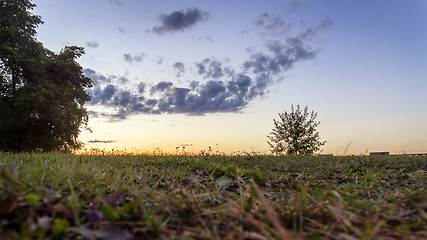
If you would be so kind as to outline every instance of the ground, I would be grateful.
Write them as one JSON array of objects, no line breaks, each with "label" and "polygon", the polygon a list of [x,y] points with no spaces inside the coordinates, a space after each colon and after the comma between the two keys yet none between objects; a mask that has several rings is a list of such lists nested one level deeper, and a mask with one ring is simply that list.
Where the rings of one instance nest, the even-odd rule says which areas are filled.
[{"label": "ground", "polygon": [[224,156],[206,154],[172,156],[93,152],[82,155],[57,153],[43,154],[0,154],[1,177],[0,182],[0,236],[4,239],[427,239],[427,156],[286,156],[278,157],[259,155]]}]

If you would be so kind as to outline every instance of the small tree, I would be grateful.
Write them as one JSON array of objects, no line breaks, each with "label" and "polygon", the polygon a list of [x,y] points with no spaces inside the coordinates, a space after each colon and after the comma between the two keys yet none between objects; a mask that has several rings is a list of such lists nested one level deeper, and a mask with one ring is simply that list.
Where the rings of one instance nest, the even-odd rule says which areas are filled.
[{"label": "small tree", "polygon": [[320,151],[320,147],[324,145],[327,141],[320,141],[319,133],[317,132],[316,127],[321,123],[315,121],[317,115],[314,111],[308,112],[308,107],[306,106],[303,111],[298,104],[295,110],[293,105],[291,105],[291,112],[279,113],[280,120],[273,119],[275,126],[268,137],[270,141],[268,141],[271,153],[279,155],[280,154],[292,154],[296,155],[303,154],[313,154]]}]

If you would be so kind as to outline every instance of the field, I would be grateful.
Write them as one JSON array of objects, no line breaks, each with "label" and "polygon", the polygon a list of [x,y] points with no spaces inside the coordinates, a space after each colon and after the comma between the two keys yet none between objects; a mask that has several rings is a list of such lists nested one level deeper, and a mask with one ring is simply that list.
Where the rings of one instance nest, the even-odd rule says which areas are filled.
[{"label": "field", "polygon": [[0,154],[0,239],[218,239],[427,239],[427,156],[292,156],[278,157],[258,155],[226,156],[204,154],[200,155],[158,156],[123,154],[104,155],[100,154],[77,155],[56,153],[46,154]]}]

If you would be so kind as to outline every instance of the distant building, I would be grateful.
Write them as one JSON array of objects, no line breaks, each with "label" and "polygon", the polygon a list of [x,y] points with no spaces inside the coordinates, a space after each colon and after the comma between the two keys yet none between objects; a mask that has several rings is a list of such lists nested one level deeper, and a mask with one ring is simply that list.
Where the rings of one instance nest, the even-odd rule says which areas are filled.
[{"label": "distant building", "polygon": [[389,152],[370,152],[370,155],[384,155],[382,156],[386,155],[389,155]]}]

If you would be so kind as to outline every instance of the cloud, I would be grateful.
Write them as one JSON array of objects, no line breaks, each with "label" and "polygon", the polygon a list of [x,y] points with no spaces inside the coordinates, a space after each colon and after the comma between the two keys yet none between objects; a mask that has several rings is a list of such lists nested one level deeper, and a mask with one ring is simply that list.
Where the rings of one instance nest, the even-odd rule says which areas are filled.
[{"label": "cloud", "polygon": [[177,62],[172,66],[180,72],[185,72],[184,64],[181,62]]},{"label": "cloud", "polygon": [[179,144],[180,147],[190,147],[194,145],[192,144],[185,143],[183,144]]},{"label": "cloud", "polygon": [[155,59],[153,60],[159,65],[163,63],[164,59],[163,57],[159,56]]},{"label": "cloud", "polygon": [[195,64],[198,68],[198,74],[203,76],[205,79],[209,79],[209,78],[213,79],[217,79],[223,76],[224,76],[224,70],[221,62],[213,58],[207,58],[202,61],[198,63]]},{"label": "cloud", "polygon": [[91,48],[95,48],[99,47],[99,46],[98,42],[94,41],[90,41],[92,42],[86,42],[86,46]]},{"label": "cloud", "polygon": [[87,77],[91,78],[94,86],[97,86],[103,83],[106,83],[111,82],[111,79],[104,76],[105,75],[99,74],[93,70],[88,68],[87,68],[83,70],[83,72]]},{"label": "cloud", "polygon": [[278,35],[283,35],[287,33],[291,30],[292,25],[291,23],[287,23],[279,16],[275,14],[264,13],[260,15],[254,20],[254,24],[263,31],[263,34]]},{"label": "cloud", "polygon": [[96,140],[89,140],[88,143],[112,143],[117,141],[111,140],[100,140],[94,139]]},{"label": "cloud", "polygon": [[123,5],[123,1],[117,0],[110,0],[111,3],[118,6],[122,6]]},{"label": "cloud", "polygon": [[124,54],[123,56],[125,61],[131,64],[134,62],[142,62],[144,58],[147,55],[143,53],[139,54],[133,56],[130,54]]},{"label": "cloud", "polygon": [[[249,61],[240,73],[236,73],[229,76],[224,76],[216,80],[209,80],[205,82],[194,81],[190,83],[188,87],[177,87],[174,83],[163,81],[156,84],[151,84],[148,93],[146,90],[147,83],[139,83],[137,91],[129,91],[107,83],[104,87],[96,87],[89,93],[92,97],[91,105],[102,105],[116,108],[116,113],[108,116],[115,119],[125,119],[128,115],[137,114],[150,114],[179,113],[193,115],[202,115],[210,113],[227,112],[237,112],[242,110],[246,106],[255,98],[264,95],[268,86],[274,83],[272,79],[278,70],[269,72],[266,66],[261,67],[257,66],[258,61]],[[270,62],[277,61],[274,56],[269,56]],[[214,76],[216,74],[207,74]]]},{"label": "cloud", "polygon": [[295,12],[304,5],[304,4],[303,0],[288,0],[288,10],[291,12]]},{"label": "cloud", "polygon": [[304,31],[302,33],[298,34],[296,38],[299,39],[309,41],[307,40],[311,40],[318,35],[319,32],[324,30],[330,27],[333,23],[331,19],[327,18],[326,18],[322,20],[316,27],[308,28]]},{"label": "cloud", "polygon": [[266,46],[271,54],[267,54],[263,52],[258,52],[251,55],[250,59],[243,64],[245,71],[251,71],[259,76],[267,76],[276,75],[283,71],[287,71],[293,67],[295,63],[303,60],[307,60],[315,57],[316,53],[310,46],[305,44],[301,39],[297,38],[288,38],[285,43],[277,41],[266,42]]},{"label": "cloud", "polygon": [[152,31],[160,35],[171,32],[183,31],[193,26],[199,22],[208,20],[209,14],[196,8],[190,8],[190,9],[178,11],[175,11],[169,14],[161,14],[159,17],[161,24],[160,26],[156,26],[152,28]]},{"label": "cloud", "polygon": [[126,31],[127,30],[121,27],[118,27],[118,31],[121,33],[125,33]]},{"label": "cloud", "polygon": [[[91,69],[86,68],[82,71],[86,76],[92,79],[93,84],[93,88],[86,90],[91,97],[91,103],[94,104],[107,105],[115,96],[120,89],[119,85],[120,86],[130,81],[126,77],[113,75],[107,76],[100,74]],[[97,117],[101,114],[94,112],[90,112],[93,116]]]},{"label": "cloud", "polygon": [[180,62],[176,62],[173,66],[177,72],[176,76],[177,78],[181,76],[181,74],[185,73],[185,70],[184,63]]},{"label": "cloud", "polygon": [[[239,111],[251,101],[256,95],[251,93],[257,87],[250,77],[245,75],[236,75],[229,81],[218,81],[211,80],[204,83],[198,82],[191,87],[177,87],[171,82],[160,82],[151,86],[149,92],[145,91],[146,83],[139,83],[140,89],[133,92],[108,84],[103,87],[97,86],[88,93],[92,96],[91,105],[100,105],[112,107],[116,108],[116,113],[108,115],[112,119],[125,119],[128,115],[141,113],[148,114],[177,113],[196,115],[200,115],[217,112],[232,112]],[[254,91],[261,92],[264,90]]]},{"label": "cloud", "polygon": [[319,51],[312,46],[311,41],[320,31],[330,26],[331,20],[326,20],[311,28],[307,28],[296,34],[276,40],[266,41],[264,47],[257,50],[250,51],[248,57],[239,68],[228,66],[228,60],[219,60],[213,57],[204,59],[193,63],[196,68],[187,67],[183,62],[175,62],[171,67],[176,71],[198,77],[186,86],[177,86],[173,81],[163,81],[155,83],[141,82],[128,89],[123,88],[124,85],[119,83],[120,77],[116,76],[104,76],[90,69],[85,69],[84,73],[94,80],[94,88],[87,91],[92,96],[91,105],[101,105],[114,109],[114,113],[103,113],[97,115],[107,116],[114,120],[122,120],[133,114],[162,114],[166,113],[173,114],[203,115],[213,113],[240,112],[255,99],[267,95],[270,86],[282,79],[285,73],[294,67],[297,63],[315,58]]},{"label": "cloud", "polygon": [[100,92],[101,93],[97,96],[100,98],[93,100],[95,101],[97,100],[103,104],[105,104],[111,100],[117,91],[117,87],[113,85],[109,84]]},{"label": "cloud", "polygon": [[137,87],[139,93],[142,94],[146,91],[145,90],[146,84],[142,82],[140,82]]}]

